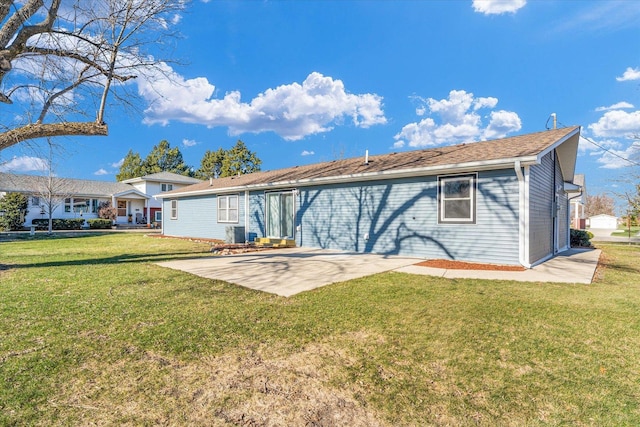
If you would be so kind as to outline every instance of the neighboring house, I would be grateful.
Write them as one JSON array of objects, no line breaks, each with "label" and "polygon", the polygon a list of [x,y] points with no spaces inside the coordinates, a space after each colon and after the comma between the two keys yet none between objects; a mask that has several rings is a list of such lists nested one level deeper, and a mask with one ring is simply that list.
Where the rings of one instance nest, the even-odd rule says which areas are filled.
[{"label": "neighboring house", "polygon": [[578,174],[574,176],[573,182],[578,188],[579,194],[570,198],[571,210],[572,216],[571,223],[571,227],[575,229],[584,230],[586,227],[586,209],[587,191],[585,177],[583,174]]},{"label": "neighboring house", "polygon": [[575,188],[573,181],[580,128],[572,127],[489,141],[414,151],[342,160],[210,180],[157,196],[162,199],[164,212],[163,233],[170,236],[222,239],[242,233],[247,241],[257,237],[293,238],[298,246],[339,249],[351,251],[519,265],[531,267],[569,248],[569,188]]},{"label": "neighboring house", "polygon": [[14,192],[22,193],[28,196],[29,200],[28,213],[24,224],[30,225],[33,219],[48,218],[47,207],[47,199],[55,199],[55,209],[53,213],[53,218],[77,218],[81,217],[86,219],[97,218],[99,206],[102,202],[111,202],[112,206],[117,207],[117,215],[116,224],[128,224],[130,215],[133,223],[147,223],[146,219],[157,209],[157,202],[151,198],[162,191],[162,183],[172,185],[174,189],[201,181],[193,178],[181,179],[186,177],[170,173],[155,174],[140,178],[135,183],[99,181],[37,176],[0,173],[0,197],[7,193]]},{"label": "neighboring house", "polygon": [[604,214],[598,214],[600,215],[595,215],[588,218],[589,223],[589,227],[593,229],[608,229],[613,230],[617,229],[617,224],[618,220],[615,216]]},{"label": "neighboring house", "polygon": [[[179,189],[190,185],[202,182],[201,180],[169,172],[161,172],[148,175],[142,177],[134,178],[122,181],[122,183],[129,184],[137,190],[149,196],[154,196],[161,193]],[[150,198],[147,205],[149,210],[146,214],[146,218],[151,218],[151,222],[161,223],[162,219],[162,203],[154,198]]]}]

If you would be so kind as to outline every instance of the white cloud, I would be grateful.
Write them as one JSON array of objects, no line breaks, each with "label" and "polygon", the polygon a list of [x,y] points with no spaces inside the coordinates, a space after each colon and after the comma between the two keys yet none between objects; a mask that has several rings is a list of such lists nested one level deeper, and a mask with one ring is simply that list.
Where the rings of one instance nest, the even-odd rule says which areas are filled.
[{"label": "white cloud", "polygon": [[212,98],[216,88],[205,78],[186,79],[173,71],[169,66],[165,65],[165,73],[152,80],[140,79],[138,92],[150,103],[145,113],[144,123],[151,124],[157,123],[165,125],[172,121],[200,124],[211,127],[228,126],[230,135],[237,135],[245,132],[258,133],[272,131],[289,140],[297,140],[309,135],[330,131],[335,125],[342,124],[345,118],[350,118],[355,126],[365,128],[387,122],[382,109],[382,97],[369,93],[357,95],[348,93],[342,82],[313,71],[301,84],[297,83],[282,85],[259,94],[249,102],[242,102],[240,91],[227,92],[222,99]]},{"label": "white cloud", "polygon": [[22,156],[18,157],[13,157],[10,161],[0,164],[0,172],[18,172],[41,171],[45,171],[49,169],[47,160],[41,158],[28,156]]},{"label": "white cloud", "polygon": [[604,106],[598,107],[594,110],[597,112],[614,110],[621,109],[627,109],[634,108],[634,105],[624,101],[616,103],[610,106]]},{"label": "white cloud", "polygon": [[625,71],[622,76],[616,78],[617,81],[625,81],[636,80],[640,80],[640,68],[634,68],[628,67]]},{"label": "white cloud", "polygon": [[521,120],[515,112],[502,110],[498,111],[492,111],[490,114],[490,122],[483,132],[483,139],[493,139],[500,138],[508,134],[508,133],[520,130],[522,126]]},{"label": "white cloud", "polygon": [[629,112],[618,110],[608,111],[595,123],[589,125],[588,128],[598,137],[628,137],[634,134],[640,134],[640,110]]},{"label": "white cloud", "polygon": [[509,13],[514,13],[526,5],[526,0],[472,0],[474,11],[487,15]]},{"label": "white cloud", "polygon": [[559,16],[555,24],[551,23],[550,28],[544,31],[557,32],[573,32],[578,30],[584,32],[586,28],[592,34],[603,31],[620,31],[629,28],[637,28],[637,23],[640,18],[640,3],[636,1],[613,1],[597,2],[577,1],[572,3],[576,12]]},{"label": "white cloud", "polygon": [[123,165],[124,161],[124,158],[122,158],[117,162],[113,163],[110,165],[114,168],[119,168]]},{"label": "white cloud", "polygon": [[[635,141],[629,146],[623,150],[608,149],[610,150],[603,152],[602,156],[596,161],[601,164],[603,169],[617,169],[632,166],[637,166],[640,159],[640,141]],[[626,159],[632,160],[631,162],[627,160]]]},{"label": "white cloud", "polygon": [[198,144],[198,142],[194,140],[187,139],[183,139],[182,144],[186,147],[192,147]]},{"label": "white cloud", "polygon": [[314,155],[315,153],[314,151],[310,151],[304,150],[303,152],[302,150],[301,156],[307,156]]},{"label": "white cloud", "polygon": [[[407,144],[412,147],[438,146],[443,145],[504,137],[509,133],[521,130],[521,121],[518,115],[514,112],[502,110],[489,112],[488,123],[484,125],[478,111],[487,108],[494,108],[498,102],[497,98],[490,97],[484,98],[474,98],[474,95],[463,90],[452,90],[447,99],[437,100],[433,98],[422,99],[426,109],[430,112],[430,116],[419,121],[405,125],[399,133],[394,136],[395,141],[394,148],[402,148]],[[441,119],[437,122],[432,116],[437,115]]]},{"label": "white cloud", "polygon": [[101,176],[110,174],[109,173],[109,172],[102,168],[93,173],[95,174],[93,175]]}]

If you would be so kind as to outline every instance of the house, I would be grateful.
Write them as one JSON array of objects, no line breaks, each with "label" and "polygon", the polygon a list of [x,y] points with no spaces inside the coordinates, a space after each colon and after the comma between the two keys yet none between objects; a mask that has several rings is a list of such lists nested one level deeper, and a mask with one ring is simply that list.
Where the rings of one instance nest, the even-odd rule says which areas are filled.
[{"label": "house", "polygon": [[618,221],[617,217],[611,215],[603,214],[598,214],[600,215],[595,215],[588,218],[589,227],[593,229],[603,229],[616,230]]},{"label": "house", "polygon": [[[123,183],[128,184],[137,190],[149,196],[154,196],[162,192],[166,192],[185,187],[202,181],[198,179],[169,172],[160,172],[153,174],[121,181]],[[151,222],[162,223],[162,206],[160,201],[154,198],[150,198],[147,203],[148,212],[146,212],[146,218],[151,218]]]},{"label": "house", "polygon": [[396,254],[435,259],[440,258],[478,262],[533,266],[569,248],[569,196],[577,187],[573,183],[580,127],[571,127],[488,141],[413,151],[355,158],[210,180],[159,195],[166,213],[162,226],[164,235],[187,237],[221,239],[240,235],[249,241],[258,236],[290,239],[300,246],[386,254]]},{"label": "house", "polygon": [[571,214],[571,228],[582,230],[586,229],[586,211],[587,189],[584,174],[576,174],[574,177],[573,182],[578,188],[579,194],[570,198]]},{"label": "house", "polygon": [[100,204],[109,201],[117,210],[116,224],[127,224],[130,218],[133,223],[144,223],[154,214],[153,220],[161,219],[161,206],[152,197],[164,190],[175,189],[202,181],[167,172],[163,172],[122,182],[112,182],[26,175],[0,173],[0,197],[7,193],[18,192],[28,196],[28,213],[25,219],[25,224],[30,225],[33,219],[48,218],[48,208],[51,203],[53,208],[53,218],[97,218]]}]

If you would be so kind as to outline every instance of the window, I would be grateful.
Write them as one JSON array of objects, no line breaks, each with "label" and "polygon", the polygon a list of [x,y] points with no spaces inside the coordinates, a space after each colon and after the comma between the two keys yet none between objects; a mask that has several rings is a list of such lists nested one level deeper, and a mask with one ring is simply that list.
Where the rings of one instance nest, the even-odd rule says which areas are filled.
[{"label": "window", "polygon": [[36,196],[31,196],[31,206],[40,206],[40,197]]},{"label": "window", "polygon": [[90,199],[82,198],[73,198],[73,212],[78,213],[87,213],[89,209],[90,203]]},{"label": "window", "polygon": [[161,191],[164,192],[168,191],[172,191],[173,187],[173,185],[171,184],[162,183],[161,186]]},{"label": "window", "polygon": [[438,177],[438,185],[439,197],[438,199],[439,207],[438,223],[444,223],[460,224],[465,223],[474,224],[476,220],[475,218],[476,188],[477,174],[469,175],[452,176]]},{"label": "window", "polygon": [[71,212],[71,198],[65,198],[64,207],[64,212]]},{"label": "window", "polygon": [[170,217],[173,221],[173,219],[177,219],[178,213],[178,201],[176,200],[171,200],[170,203]]},{"label": "window", "polygon": [[160,211],[156,211],[154,215],[154,221],[157,222],[161,222],[162,220],[162,212]]},{"label": "window", "polygon": [[223,222],[238,223],[238,195],[229,195],[227,196],[217,196],[218,204],[218,222]]}]

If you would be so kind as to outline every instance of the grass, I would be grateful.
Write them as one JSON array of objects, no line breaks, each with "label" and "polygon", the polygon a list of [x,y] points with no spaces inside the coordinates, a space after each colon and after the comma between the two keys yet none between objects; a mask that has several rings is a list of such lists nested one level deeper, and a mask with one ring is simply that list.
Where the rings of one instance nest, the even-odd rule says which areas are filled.
[{"label": "grass", "polygon": [[336,284],[287,299],[158,267],[154,261],[209,255],[207,245],[187,241],[149,238],[138,234],[108,234],[71,238],[28,239],[0,243],[0,425],[430,425],[640,425],[640,280],[639,247],[624,245],[603,245],[603,267],[595,284],[581,285],[445,279],[389,273]]},{"label": "grass", "polygon": [[618,237],[629,237],[629,235],[632,237],[637,236],[640,231],[640,227],[636,226],[632,226],[630,229],[626,228],[628,227],[620,228],[616,231],[612,232],[611,236]]}]

